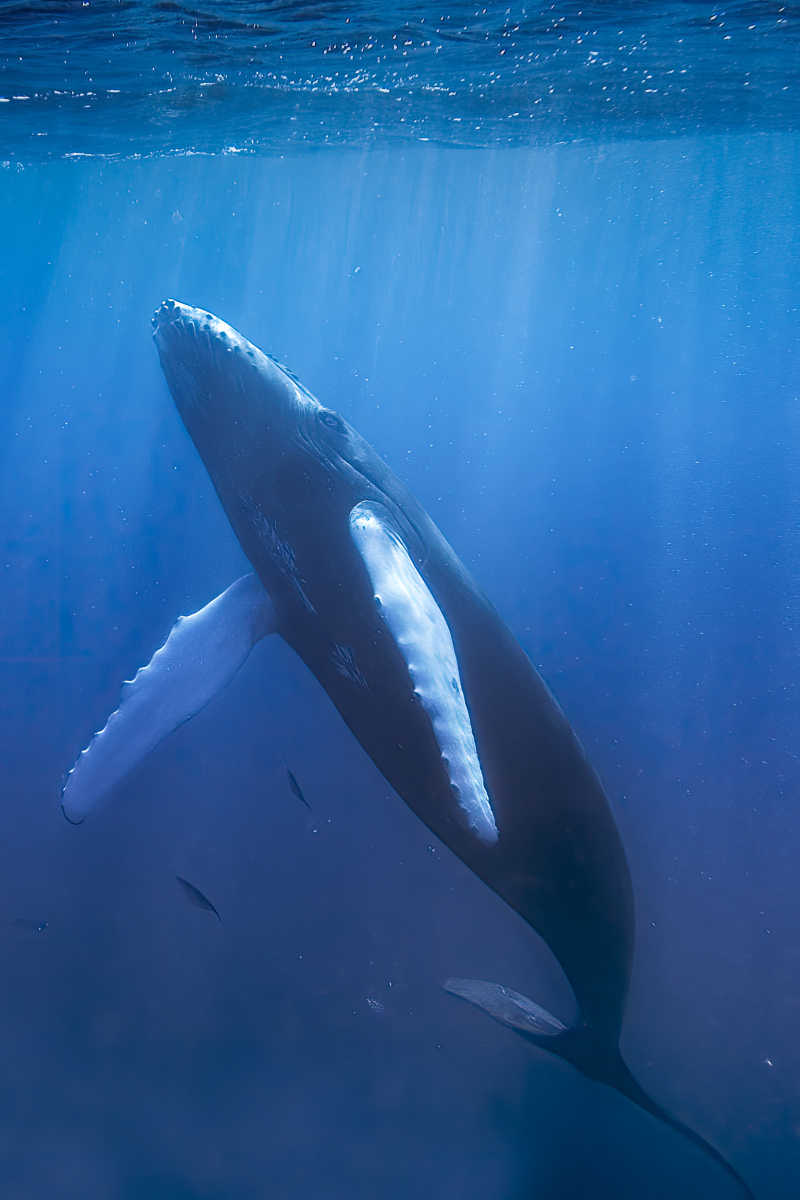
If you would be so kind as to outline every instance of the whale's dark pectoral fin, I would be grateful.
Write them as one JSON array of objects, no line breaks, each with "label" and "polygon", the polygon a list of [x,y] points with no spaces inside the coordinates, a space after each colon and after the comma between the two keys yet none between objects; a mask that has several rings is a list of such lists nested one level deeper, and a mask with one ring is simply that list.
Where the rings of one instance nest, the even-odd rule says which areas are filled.
[{"label": "whale's dark pectoral fin", "polygon": [[246,660],[255,643],[275,629],[272,603],[256,575],[249,573],[192,616],[178,618],[166,642],[133,680],[122,685],[120,706],[79,757],[67,779],[62,794],[62,810],[70,823],[80,823],[88,811],[158,742],[205,707],[228,684]]},{"label": "whale's dark pectoral fin", "polygon": [[499,1022],[521,1034],[527,1041],[564,1059],[590,1080],[603,1083],[621,1093],[643,1110],[682,1135],[709,1158],[739,1185],[748,1200],[754,1200],[752,1191],[739,1174],[718,1150],[690,1127],[674,1118],[644,1091],[633,1076],[616,1048],[606,1055],[600,1051],[584,1026],[567,1027],[546,1010],[524,996],[496,983],[471,979],[450,979],[442,986],[445,990],[470,1002],[488,1013]]},{"label": "whale's dark pectoral fin", "polygon": [[447,980],[443,986],[444,990],[460,997],[481,1008],[501,1023],[518,1031],[545,1038],[557,1037],[568,1028],[549,1012],[526,997],[499,984],[481,980],[455,978]]}]

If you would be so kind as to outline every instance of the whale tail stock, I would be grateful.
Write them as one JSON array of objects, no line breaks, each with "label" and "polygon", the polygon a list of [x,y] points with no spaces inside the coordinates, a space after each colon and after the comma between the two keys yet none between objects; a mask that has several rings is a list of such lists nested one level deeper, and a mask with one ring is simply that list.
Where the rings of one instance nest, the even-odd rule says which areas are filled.
[{"label": "whale tail stock", "polygon": [[498,984],[480,980],[450,979],[444,985],[444,989],[473,1003],[538,1047],[563,1059],[589,1079],[609,1086],[670,1128],[681,1134],[734,1180],[748,1200],[755,1200],[753,1192],[735,1169],[720,1152],[690,1127],[673,1117],[650,1097],[638,1083],[625,1063],[617,1045],[610,1047],[604,1044],[590,1028],[584,1025],[566,1027],[548,1012],[527,998]]},{"label": "whale tail stock", "polygon": [[575,1026],[551,1039],[520,1031],[526,1039],[569,1062],[582,1074],[593,1081],[603,1083],[617,1091],[664,1124],[681,1134],[735,1180],[748,1200],[756,1200],[750,1188],[735,1169],[719,1151],[692,1128],[672,1116],[649,1096],[639,1084],[625,1063],[617,1046],[611,1053],[598,1052],[596,1042],[586,1035],[590,1032],[584,1027]]}]

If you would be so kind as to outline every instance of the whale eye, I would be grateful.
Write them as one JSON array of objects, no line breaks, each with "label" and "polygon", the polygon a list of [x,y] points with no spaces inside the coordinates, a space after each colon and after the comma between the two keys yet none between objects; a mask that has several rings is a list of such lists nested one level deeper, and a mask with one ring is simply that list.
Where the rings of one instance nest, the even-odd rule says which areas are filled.
[{"label": "whale eye", "polygon": [[345,428],[345,423],[339,415],[332,411],[323,408],[318,411],[318,420],[328,428],[339,432],[343,432]]}]

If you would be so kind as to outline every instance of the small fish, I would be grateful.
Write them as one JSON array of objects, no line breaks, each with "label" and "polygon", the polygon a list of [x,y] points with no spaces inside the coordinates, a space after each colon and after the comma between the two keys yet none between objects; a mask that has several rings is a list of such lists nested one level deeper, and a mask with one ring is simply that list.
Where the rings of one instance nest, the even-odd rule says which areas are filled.
[{"label": "small fish", "polygon": [[10,921],[10,924],[15,928],[23,932],[41,933],[49,927],[49,923],[45,921],[40,921],[27,918],[17,918]]},{"label": "small fish", "polygon": [[212,903],[208,900],[206,896],[193,885],[181,877],[176,876],[177,881],[189,902],[194,906],[200,909],[213,912],[221,923],[221,918],[218,912]]},{"label": "small fish", "polygon": [[286,767],[289,785],[290,789],[295,796],[311,811],[311,807],[306,800],[298,783],[295,777],[290,770]]}]

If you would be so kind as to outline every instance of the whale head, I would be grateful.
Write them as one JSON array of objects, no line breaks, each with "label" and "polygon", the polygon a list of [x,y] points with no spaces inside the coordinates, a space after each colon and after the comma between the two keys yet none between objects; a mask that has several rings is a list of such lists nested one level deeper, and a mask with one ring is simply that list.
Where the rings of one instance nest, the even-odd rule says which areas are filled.
[{"label": "whale head", "polygon": [[[300,586],[294,546],[309,539],[299,529],[313,525],[318,540],[325,538],[321,531],[360,500],[382,498],[379,475],[383,468],[372,451],[340,415],[321,405],[290,371],[246,340],[234,329],[205,310],[167,299],[153,316],[154,339],[167,383],[180,416],[206,468],[241,545],[275,599],[275,580],[268,574],[275,568],[308,610],[309,603]],[[349,539],[349,525],[339,522]]]},{"label": "whale head", "polygon": [[303,424],[322,407],[289,371],[244,338],[237,331],[215,316],[199,308],[168,299],[163,302],[153,317],[154,339],[165,375],[178,411],[192,436],[198,431],[214,429],[217,436],[243,422],[247,424],[250,438],[266,439],[290,435],[295,426]]},{"label": "whale head", "polygon": [[154,338],[164,373],[179,413],[216,486],[224,488],[226,476],[243,488],[285,484],[311,471],[337,469],[352,440],[361,441],[340,415],[324,407],[285,367],[241,336],[236,330],[207,311],[169,299],[162,304],[153,316]]}]

